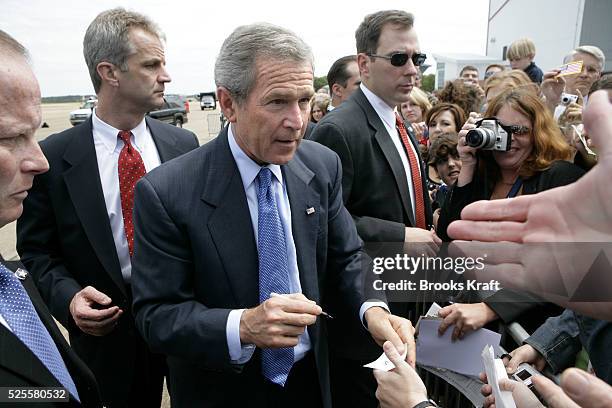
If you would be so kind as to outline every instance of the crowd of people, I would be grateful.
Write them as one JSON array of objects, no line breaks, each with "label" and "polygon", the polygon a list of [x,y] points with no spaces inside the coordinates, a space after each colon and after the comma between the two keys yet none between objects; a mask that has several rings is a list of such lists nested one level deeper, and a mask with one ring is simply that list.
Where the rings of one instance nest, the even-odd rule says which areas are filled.
[{"label": "crowd of people", "polygon": [[[34,136],[41,122],[40,93],[27,50],[5,31],[0,36],[0,226],[17,220],[17,247],[21,261],[0,261],[0,385],[4,387],[64,387],[69,407],[160,407],[165,378],[173,407],[436,407],[416,371],[414,303],[391,301],[384,291],[375,290],[365,243],[398,243],[409,253],[437,256],[443,242],[469,240],[520,246],[530,242],[612,242],[612,193],[605,187],[612,162],[612,76],[604,74],[605,56],[599,48],[584,44],[570,51],[558,64],[582,61],[582,71],[564,77],[558,69],[543,73],[535,63],[536,45],[528,38],[517,39],[508,49],[509,67],[493,63],[481,74],[475,66],[463,66],[458,78],[433,93],[421,89],[421,69],[427,57],[419,42],[412,13],[390,9],[366,15],[355,31],[356,54],[340,58],[330,67],[325,88],[314,91],[313,51],[301,38],[285,28],[263,23],[238,27],[225,39],[214,66],[219,105],[228,123],[214,140],[200,147],[194,133],[147,118],[147,112],[162,105],[165,85],[172,80],[166,68],[165,38],[160,26],[142,14],[118,8],[99,13],[85,32],[83,54],[99,102],[88,121],[38,142]],[[441,335],[449,329],[455,341],[494,322],[519,323],[532,335],[503,358],[509,373],[525,362],[558,374],[572,366],[583,347],[590,357],[592,374],[571,369],[562,376],[561,388],[540,377],[534,378],[542,403],[521,383],[505,380],[499,386],[512,392],[518,407],[610,406],[612,306],[600,298],[579,302],[534,291],[529,275],[547,273],[524,265],[515,275],[495,265],[482,274],[495,277],[509,286],[494,293],[461,293],[439,311]],[[381,347],[396,368],[387,372],[363,367],[380,356]],[[490,385],[483,385],[486,407],[495,404]],[[68,329],[68,345],[52,318]]]}]

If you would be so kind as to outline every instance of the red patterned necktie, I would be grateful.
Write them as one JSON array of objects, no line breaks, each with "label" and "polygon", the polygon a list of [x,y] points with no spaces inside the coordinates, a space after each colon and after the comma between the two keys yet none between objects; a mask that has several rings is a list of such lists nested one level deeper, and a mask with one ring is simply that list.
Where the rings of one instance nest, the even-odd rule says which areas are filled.
[{"label": "red patterned necktie", "polygon": [[425,210],[422,182],[421,176],[419,170],[419,161],[413,150],[405,127],[403,122],[396,112],[396,123],[400,136],[408,157],[410,168],[415,197],[415,209],[416,227],[426,229]]},{"label": "red patterned necktie", "polygon": [[139,179],[146,174],[144,163],[139,153],[131,144],[130,139],[132,132],[123,130],[119,132],[118,137],[125,143],[119,155],[118,166],[118,172],[121,202],[125,233],[127,239],[130,255],[133,256],[134,235],[133,216],[132,216],[134,196],[134,188]]}]

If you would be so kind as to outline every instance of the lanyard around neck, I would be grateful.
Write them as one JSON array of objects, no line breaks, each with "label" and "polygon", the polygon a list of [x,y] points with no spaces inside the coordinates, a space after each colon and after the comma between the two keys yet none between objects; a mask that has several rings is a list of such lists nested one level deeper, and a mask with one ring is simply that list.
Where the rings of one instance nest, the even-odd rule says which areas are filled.
[{"label": "lanyard around neck", "polygon": [[519,177],[514,183],[508,194],[506,198],[511,198],[516,197],[519,191],[522,186],[523,182],[521,178]]}]

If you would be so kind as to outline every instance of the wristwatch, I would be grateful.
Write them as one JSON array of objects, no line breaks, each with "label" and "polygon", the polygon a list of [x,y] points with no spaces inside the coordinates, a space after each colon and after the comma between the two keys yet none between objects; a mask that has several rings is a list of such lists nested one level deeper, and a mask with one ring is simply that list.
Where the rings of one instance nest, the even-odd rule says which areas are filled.
[{"label": "wristwatch", "polygon": [[432,400],[430,399],[419,403],[412,408],[419,408],[434,407],[438,407],[438,405]]}]

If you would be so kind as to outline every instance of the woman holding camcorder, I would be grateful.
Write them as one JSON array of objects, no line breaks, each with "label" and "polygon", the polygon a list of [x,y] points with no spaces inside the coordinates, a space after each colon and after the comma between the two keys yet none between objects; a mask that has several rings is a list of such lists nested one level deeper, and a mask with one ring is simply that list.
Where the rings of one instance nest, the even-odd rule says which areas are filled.
[{"label": "woman holding camcorder", "polygon": [[[459,134],[458,150],[462,164],[461,170],[456,183],[448,194],[439,218],[437,233],[443,240],[450,241],[445,229],[451,222],[460,218],[461,210],[470,203],[480,200],[491,200],[535,193],[574,182],[584,173],[581,169],[569,162],[571,152],[552,116],[535,92],[529,88],[512,88],[501,93],[491,101],[482,119],[471,116]],[[522,316],[521,323],[529,331],[542,323],[545,317],[554,311],[545,311],[550,305],[528,295],[502,289],[479,303],[467,304],[456,303],[441,310],[440,315],[445,318],[441,328],[442,332],[454,324],[453,338],[461,338],[467,331],[479,329],[490,322],[500,318],[505,322],[511,322]],[[538,313],[523,314],[534,307],[539,307]]]}]

